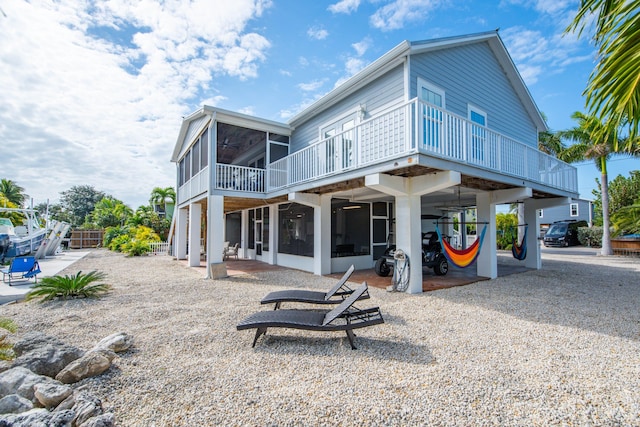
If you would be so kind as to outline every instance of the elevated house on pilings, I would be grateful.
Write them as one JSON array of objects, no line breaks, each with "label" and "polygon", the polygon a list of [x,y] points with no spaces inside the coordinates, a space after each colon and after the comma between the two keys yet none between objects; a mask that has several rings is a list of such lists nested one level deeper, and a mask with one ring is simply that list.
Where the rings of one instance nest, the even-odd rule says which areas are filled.
[{"label": "elevated house on pilings", "polygon": [[[450,218],[470,207],[476,207],[477,221],[487,225],[484,243],[474,266],[479,276],[497,277],[495,212],[498,204],[519,202],[524,208],[524,221],[537,229],[539,209],[566,203],[577,194],[577,169],[537,150],[539,132],[548,129],[497,31],[453,37],[402,43],[283,124],[205,105],[184,119],[172,157],[177,167],[176,256],[198,266],[204,252],[207,266],[223,263],[223,242],[240,243],[240,256],[320,274],[344,271],[352,263],[358,268],[371,268],[384,249],[395,224],[395,243],[415,261],[421,257],[421,233],[440,227],[441,234],[452,235],[456,232],[445,221],[435,222],[432,218]],[[523,262],[530,268],[541,268],[536,232],[527,233],[528,256]],[[422,291],[422,270],[413,267],[408,292]],[[464,248],[465,239],[454,239]]]}]

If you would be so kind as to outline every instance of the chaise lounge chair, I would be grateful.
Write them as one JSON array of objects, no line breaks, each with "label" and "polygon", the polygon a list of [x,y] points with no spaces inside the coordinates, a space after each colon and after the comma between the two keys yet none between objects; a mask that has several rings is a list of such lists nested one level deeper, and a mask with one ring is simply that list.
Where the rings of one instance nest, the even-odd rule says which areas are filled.
[{"label": "chaise lounge chair", "polygon": [[[261,304],[266,304],[275,303],[274,310],[278,310],[283,302],[297,302],[317,304],[336,304],[341,302],[354,292],[345,284],[355,270],[353,264],[351,267],[346,271],[342,277],[330,290],[325,293],[324,292],[298,289],[294,289],[272,292],[268,294],[261,300]],[[360,299],[366,299],[370,297],[367,289]]]},{"label": "chaise lounge chair", "polygon": [[366,281],[339,305],[332,310],[286,310],[264,311],[252,314],[237,325],[237,330],[256,329],[256,333],[252,344],[254,348],[259,336],[265,334],[268,328],[289,328],[307,330],[332,332],[337,331],[345,331],[353,350],[355,350],[353,329],[385,323],[378,307],[361,310],[352,306],[367,290]]}]

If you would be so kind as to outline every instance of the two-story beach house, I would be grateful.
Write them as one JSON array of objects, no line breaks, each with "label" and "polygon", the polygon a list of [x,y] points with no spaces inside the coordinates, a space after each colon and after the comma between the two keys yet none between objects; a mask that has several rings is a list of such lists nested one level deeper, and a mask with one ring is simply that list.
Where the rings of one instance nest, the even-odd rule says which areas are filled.
[{"label": "two-story beach house", "polygon": [[[201,254],[206,254],[207,271],[223,262],[223,242],[239,243],[241,256],[320,274],[345,271],[352,263],[358,268],[372,268],[375,260],[384,252],[393,229],[396,244],[413,260],[421,260],[422,233],[438,228],[443,235],[454,235],[453,217],[465,224],[463,213],[468,207],[477,207],[476,228],[487,231],[474,267],[480,277],[497,277],[495,214],[497,204],[521,202],[524,222],[538,229],[538,209],[564,204],[577,195],[577,169],[537,150],[538,134],[547,126],[497,32],[481,33],[400,44],[283,124],[205,105],[184,119],[171,160],[177,164],[177,201],[174,255],[194,266],[200,265]],[[529,253],[524,262],[529,268],[541,268],[536,232],[526,236]],[[422,269],[413,267],[407,292],[422,292]],[[452,240],[463,251],[466,238]]]}]

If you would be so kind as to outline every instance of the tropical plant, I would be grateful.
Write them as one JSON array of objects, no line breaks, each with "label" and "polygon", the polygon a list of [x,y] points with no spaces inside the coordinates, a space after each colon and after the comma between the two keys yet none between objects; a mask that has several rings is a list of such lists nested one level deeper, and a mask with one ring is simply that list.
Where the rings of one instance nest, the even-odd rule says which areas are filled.
[{"label": "tropical plant", "polygon": [[103,247],[111,249],[111,244],[113,240],[122,235],[128,235],[128,227],[106,227],[103,237]]},{"label": "tropical plant", "polygon": [[95,204],[93,212],[91,214],[92,221],[97,227],[102,228],[117,226],[123,226],[133,214],[132,209],[124,204],[123,202],[110,196],[108,196],[103,198]]},{"label": "tropical plant", "polygon": [[[638,72],[640,68],[640,57],[637,53],[640,36],[640,2],[625,0],[581,0],[579,9],[572,23],[567,27],[566,32],[578,32],[578,37],[588,27],[594,24],[593,42],[598,49],[598,59],[596,67],[591,74],[585,92],[588,109],[603,122],[615,129],[628,122],[632,137],[637,135],[640,122],[640,80]],[[632,138],[625,140],[628,151],[635,142]]]},{"label": "tropical plant", "polygon": [[111,289],[110,285],[102,283],[95,283],[102,280],[106,277],[104,273],[96,271],[91,271],[85,275],[80,271],[74,275],[56,276],[42,278],[41,281],[33,286],[31,291],[26,294],[25,298],[27,301],[36,298],[41,298],[41,302],[58,298],[64,299],[73,298],[83,298],[98,297],[106,293]]},{"label": "tropical plant", "polygon": [[176,198],[176,193],[173,187],[168,187],[164,188],[156,187],[151,191],[150,204],[152,207],[157,206],[161,206],[164,213],[167,214],[167,210],[168,204],[175,204]]},{"label": "tropical plant", "polygon": [[151,247],[149,241],[143,240],[136,240],[134,239],[123,245],[122,252],[126,253],[130,256],[139,256],[147,254],[151,251]]},{"label": "tropical plant", "polygon": [[116,252],[122,252],[124,248],[124,246],[130,242],[131,240],[131,236],[130,236],[128,231],[126,232],[128,233],[119,235],[112,239],[108,246],[109,249]]},{"label": "tropical plant", "polygon": [[596,166],[601,173],[601,195],[603,227],[602,246],[601,255],[612,255],[613,251],[611,246],[608,184],[607,161],[613,155],[624,155],[624,145],[620,143],[617,130],[608,123],[602,123],[597,117],[579,112],[575,112],[572,116],[579,124],[573,128],[558,133],[560,137],[576,142],[560,153],[559,158],[570,163],[588,159],[594,161]]},{"label": "tropical plant", "polygon": [[[25,189],[17,184],[13,181],[8,179],[0,179],[0,195],[4,197],[7,201],[12,203],[18,207],[22,207],[28,198],[28,196],[24,193]],[[3,204],[2,207],[6,207]]]},{"label": "tropical plant", "polygon": [[614,213],[611,219],[614,226],[615,233],[616,235],[629,234],[640,234],[640,197],[638,197],[633,205],[626,206],[621,208]]},{"label": "tropical plant", "polygon": [[[0,334],[0,360],[11,360],[15,357],[15,353],[13,351],[13,345],[7,341],[7,334]],[[15,333],[18,329],[16,324],[10,319],[6,318],[0,318],[0,329],[4,329],[6,331],[11,333]]]},{"label": "tropical plant", "polygon": [[127,221],[127,225],[132,226],[138,226],[142,225],[153,229],[164,241],[167,237],[171,221],[165,217],[160,217],[157,212],[155,212],[151,206],[143,206],[145,205],[139,207],[136,211]]},{"label": "tropical plant", "polygon": [[517,230],[518,220],[517,215],[513,213],[496,213],[497,247],[499,249],[510,249],[514,238],[517,238],[518,234],[518,228]]}]

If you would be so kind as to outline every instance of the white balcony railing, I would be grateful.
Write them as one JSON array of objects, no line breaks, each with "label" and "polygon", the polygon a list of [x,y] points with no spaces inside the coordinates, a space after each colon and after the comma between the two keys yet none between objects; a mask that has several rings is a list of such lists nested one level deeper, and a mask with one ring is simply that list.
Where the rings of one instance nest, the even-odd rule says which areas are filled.
[{"label": "white balcony railing", "polygon": [[414,100],[399,107],[386,111],[359,124],[354,128],[317,142],[268,165],[267,192],[353,169],[370,165],[416,152],[475,166],[479,168],[529,180],[567,191],[577,192],[577,172],[576,168],[517,141],[432,105]]},{"label": "white balcony railing", "polygon": [[265,193],[265,170],[261,169],[241,166],[216,163],[215,188],[222,189],[245,192],[256,192]]},{"label": "white balcony railing", "polygon": [[[261,169],[225,164],[215,164],[214,188],[242,192],[264,193],[280,189],[416,153],[466,164],[482,169],[528,180],[566,191],[577,192],[577,172],[576,168],[520,142],[437,107],[415,100],[388,110],[360,123],[356,127],[312,144]],[[179,199],[183,200],[203,190],[207,170],[203,171],[179,189]]]}]

